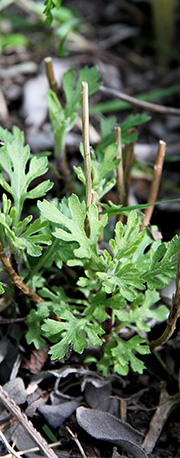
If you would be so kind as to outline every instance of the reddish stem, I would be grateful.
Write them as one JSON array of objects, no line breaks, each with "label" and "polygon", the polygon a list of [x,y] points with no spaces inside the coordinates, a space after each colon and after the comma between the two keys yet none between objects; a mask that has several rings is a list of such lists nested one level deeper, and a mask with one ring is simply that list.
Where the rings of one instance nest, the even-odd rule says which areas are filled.
[{"label": "reddish stem", "polygon": [[[106,319],[105,326],[106,335],[109,336],[111,334],[112,330],[112,308],[108,307],[106,309],[106,313],[108,314],[108,318]],[[107,340],[108,342],[108,337]]]}]

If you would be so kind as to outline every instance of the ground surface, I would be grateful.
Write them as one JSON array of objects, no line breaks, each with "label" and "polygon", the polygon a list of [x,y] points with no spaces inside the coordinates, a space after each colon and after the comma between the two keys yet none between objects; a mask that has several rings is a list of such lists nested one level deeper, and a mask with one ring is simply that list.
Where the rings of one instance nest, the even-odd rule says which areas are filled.
[{"label": "ground surface", "polygon": [[[147,368],[143,375],[130,373],[124,378],[114,374],[106,378],[85,366],[77,355],[72,354],[69,359],[58,362],[49,361],[48,347],[39,352],[27,347],[23,337],[25,320],[17,312],[12,319],[12,307],[8,297],[3,297],[0,307],[0,380],[16,403],[20,405],[35,426],[49,442],[60,441],[55,453],[60,457],[73,456],[119,457],[127,453],[133,457],[143,456],[141,450],[127,450],[123,441],[126,433],[130,444],[132,440],[131,432],[120,431],[120,423],[114,424],[110,414],[122,419],[145,436],[146,450],[150,458],[180,458],[180,428],[179,411],[180,401],[178,384],[180,348],[179,325],[170,341],[145,360]],[[61,83],[62,74],[71,66],[78,71],[85,65],[97,65],[105,86],[132,95],[153,93],[161,89],[173,88],[172,93],[160,98],[154,97],[153,102],[170,107],[179,108],[180,100],[178,84],[180,71],[179,34],[180,11],[177,7],[173,41],[170,58],[162,61],[162,53],[158,53],[153,36],[150,1],[82,1],[64,1],[64,5],[76,11],[82,18],[77,28],[78,36],[70,35],[64,46],[67,56],[59,57],[58,53],[59,39],[49,27],[37,23],[37,16],[23,4],[19,7],[13,4],[1,12],[0,25],[2,31],[20,30],[29,40],[27,46],[17,48],[5,47],[0,57],[0,118],[2,127],[11,130],[13,123],[25,131],[26,139],[35,154],[45,150],[53,151],[53,137],[50,131],[45,96],[48,86],[43,63],[43,57],[52,56],[60,94],[62,98]],[[162,138],[167,144],[167,160],[164,167],[163,178],[159,199],[179,198],[180,188],[179,152],[180,140],[179,135],[180,117],[148,111],[152,118],[141,130],[135,149],[136,158],[149,166],[155,158],[158,142]],[[170,206],[159,206],[154,213],[153,222],[159,226],[166,241],[180,230],[178,204]],[[0,412],[1,429],[11,445],[14,440],[18,451],[31,448],[35,445],[22,430],[17,431],[17,422],[4,411]],[[149,189],[149,176],[145,172],[140,176],[135,172],[132,181],[132,197],[141,203],[147,200]],[[68,135],[67,154],[70,166],[79,162],[79,143],[82,137],[81,128],[77,124],[72,135]],[[128,114],[140,112],[140,108],[132,106],[127,109],[109,112],[116,116],[119,125]],[[91,144],[95,144],[99,137],[99,113],[91,117],[92,122]],[[99,91],[92,100],[92,105],[115,99]],[[154,325],[150,340],[161,334],[163,327]],[[91,418],[90,411],[77,410],[79,406],[98,410],[102,412]],[[8,454],[5,445],[0,442],[0,455]],[[25,455],[32,458],[41,455],[31,451]],[[171,291],[167,299],[169,305],[171,301]],[[106,438],[101,426],[105,424]],[[143,440],[136,438],[141,445]],[[85,432],[81,426],[86,424]]]}]

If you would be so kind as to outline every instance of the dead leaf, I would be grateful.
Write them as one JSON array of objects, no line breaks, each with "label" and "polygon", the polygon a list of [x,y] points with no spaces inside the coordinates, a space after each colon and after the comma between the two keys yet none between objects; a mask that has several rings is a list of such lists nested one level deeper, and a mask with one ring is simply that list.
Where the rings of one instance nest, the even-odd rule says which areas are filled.
[{"label": "dead leaf", "polygon": [[49,394],[47,391],[43,391],[41,388],[37,387],[37,389],[33,392],[27,396],[27,400],[28,406],[25,411],[26,415],[29,417],[33,417],[37,409],[38,408],[43,405],[45,405],[47,401],[49,398]]},{"label": "dead leaf", "polygon": [[171,412],[177,408],[180,407],[180,393],[174,394],[176,395],[171,396],[164,390],[162,390],[160,397],[160,403],[150,423],[150,427],[148,432],[143,443],[144,448],[148,454],[152,452],[160,435],[164,425]]},{"label": "dead leaf", "polygon": [[35,374],[39,373],[41,369],[45,363],[47,359],[49,350],[49,346],[47,344],[43,349],[35,350],[34,349],[30,355],[30,359],[29,360],[25,358],[23,363],[22,366],[24,368],[29,369],[31,373]]},{"label": "dead leaf", "polygon": [[79,407],[76,412],[76,416],[78,424],[89,434],[96,439],[111,442],[115,444],[120,446],[135,458],[148,458],[145,452],[141,446],[143,435],[136,430],[131,426],[125,422],[118,419],[114,416],[106,412],[94,409],[90,409],[82,407]]},{"label": "dead leaf", "polygon": [[82,397],[78,397],[76,398],[69,396],[62,394],[64,393],[57,392],[53,392],[50,396],[51,401],[51,405],[47,405],[41,406],[37,409],[44,417],[49,424],[50,426],[55,428],[60,427],[63,422],[73,413],[80,404],[82,400]]},{"label": "dead leaf", "polygon": [[83,382],[82,390],[84,387],[85,395],[85,399],[90,407],[99,409],[99,410],[108,412],[118,417],[119,409],[119,400],[112,396],[112,384],[110,379],[106,380],[103,379],[101,380],[95,377],[86,377]]}]

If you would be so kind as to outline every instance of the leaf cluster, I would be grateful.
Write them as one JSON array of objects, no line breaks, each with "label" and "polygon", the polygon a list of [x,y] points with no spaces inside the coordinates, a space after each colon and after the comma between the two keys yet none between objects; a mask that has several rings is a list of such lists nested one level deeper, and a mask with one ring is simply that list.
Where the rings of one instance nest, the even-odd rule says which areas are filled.
[{"label": "leaf cluster", "polygon": [[57,10],[60,6],[62,2],[62,0],[44,0],[44,8],[43,12],[46,16],[48,21],[49,26],[51,23],[53,18],[52,15],[52,11],[55,7]]},{"label": "leaf cluster", "polygon": [[[68,198],[37,201],[37,209],[41,215],[36,219],[30,214],[24,217],[25,201],[41,199],[53,186],[47,179],[35,185],[34,180],[45,174],[48,168],[48,161],[46,155],[32,155],[28,145],[24,145],[24,135],[17,127],[13,128],[12,134],[0,127],[0,136],[6,144],[1,148],[0,163],[0,184],[4,190],[2,208],[0,212],[0,234],[2,246],[18,257],[20,253],[24,261],[22,276],[27,285],[39,292],[45,301],[37,304],[36,309],[31,309],[27,319],[28,330],[26,337],[28,344],[34,343],[36,348],[42,348],[48,339],[51,343],[50,353],[53,359],[62,359],[71,347],[80,354],[90,345],[103,347],[101,359],[97,360],[97,369],[108,375],[112,369],[122,375],[127,375],[130,365],[133,370],[142,373],[144,365],[139,356],[149,353],[148,342],[144,336],[150,329],[148,319],[163,321],[168,313],[166,307],[158,304],[160,296],[158,291],[172,278],[176,276],[176,255],[179,249],[179,239],[175,236],[170,242],[154,241],[148,229],[140,232],[140,212],[110,203],[104,206],[103,212],[99,215],[98,206],[92,203],[87,212],[85,202],[74,193]],[[64,150],[66,134],[74,124],[81,101],[81,84],[85,79],[89,84],[90,95],[99,88],[99,75],[95,67],[89,69],[85,67],[77,79],[75,71],[71,69],[63,75],[63,87],[65,95],[65,105],[63,109],[55,94],[50,90],[47,95],[52,129],[55,135],[56,155]],[[91,152],[92,189],[99,201],[115,184],[114,172],[119,164],[113,130],[116,118],[111,118],[107,121],[101,120],[102,140],[95,150]],[[116,224],[113,237],[109,241],[105,250],[101,248],[100,241],[101,232],[107,227],[109,218],[119,212],[127,215],[126,225],[120,221]],[[71,295],[67,293],[67,285],[57,286],[50,284],[48,277],[51,272],[58,278],[64,278],[64,265],[73,270],[75,277],[71,286]],[[128,117],[121,127],[125,142],[134,141],[135,137],[128,133],[130,128],[148,120],[144,114]],[[74,167],[77,177],[85,186],[85,175],[82,167]],[[133,335],[126,342],[123,338],[123,329],[130,329]],[[109,310],[112,316],[112,327],[109,335],[106,326],[109,317]],[[90,234],[86,233],[85,222],[88,218]],[[45,5],[50,8],[51,2]],[[83,157],[82,144],[80,149]]]},{"label": "leaf cluster", "polygon": [[[99,257],[97,246],[99,235],[108,222],[106,213],[99,221],[97,207],[93,204],[89,207],[88,214],[90,229],[90,238],[85,234],[84,223],[86,214],[84,202],[80,202],[76,195],[71,195],[68,200],[69,216],[65,215],[51,203],[45,200],[37,203],[42,215],[54,224],[53,237],[64,241],[64,253],[70,242],[75,242],[74,257],[67,258],[67,266],[80,265],[84,270],[84,276],[78,278],[77,285],[86,298],[84,303],[79,304],[83,310],[83,315],[76,310],[76,304],[66,306],[56,314],[62,318],[60,323],[52,319],[46,318],[45,322],[40,331],[55,344],[51,347],[52,358],[61,358],[65,355],[69,345],[73,343],[73,348],[80,353],[87,347],[87,337],[93,345],[102,345],[104,341],[104,333],[102,324],[108,318],[107,310],[112,308],[114,326],[110,342],[104,348],[103,358],[97,364],[98,369],[107,374],[113,365],[114,370],[123,375],[127,374],[130,363],[133,370],[142,372],[144,365],[133,352],[144,354],[150,351],[145,339],[141,335],[142,330],[147,332],[151,329],[146,322],[148,318],[154,318],[158,321],[165,319],[167,312],[166,306],[161,306],[156,310],[150,309],[159,299],[159,294],[156,290],[157,286],[163,287],[169,277],[175,276],[175,269],[176,263],[173,258],[179,248],[179,241],[176,236],[169,243],[153,242],[147,231],[139,232],[140,220],[134,210],[129,215],[126,227],[119,221],[115,229],[115,238],[109,242],[112,255],[106,249]],[[121,329],[131,327],[137,334],[125,343],[120,337]]]}]

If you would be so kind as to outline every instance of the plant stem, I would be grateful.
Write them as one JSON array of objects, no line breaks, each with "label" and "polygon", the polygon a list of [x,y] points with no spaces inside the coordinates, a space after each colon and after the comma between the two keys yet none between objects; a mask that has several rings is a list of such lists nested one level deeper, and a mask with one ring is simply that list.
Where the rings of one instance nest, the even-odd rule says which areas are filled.
[{"label": "plant stem", "polygon": [[[128,201],[130,185],[131,181],[131,171],[133,163],[134,157],[134,142],[130,142],[132,143],[126,145],[123,152],[124,162],[124,186],[125,190],[124,197],[124,204],[122,205],[126,206],[128,205]],[[135,131],[135,129],[129,129],[128,133],[131,133]]]},{"label": "plant stem", "polygon": [[46,70],[46,72],[50,88],[54,91],[57,96],[58,94],[57,83],[55,79],[53,68],[52,62],[52,58],[51,57],[47,57],[44,59]]},{"label": "plant stem", "polygon": [[59,239],[54,238],[52,243],[42,255],[32,270],[27,275],[24,279],[25,282],[26,280],[26,283],[38,272],[46,265],[48,259],[51,258],[52,254],[57,251],[59,243]]},{"label": "plant stem", "polygon": [[166,327],[162,335],[157,339],[151,342],[150,341],[150,346],[151,350],[153,350],[157,347],[167,342],[173,333],[176,327],[176,322],[179,314],[180,308],[180,247],[179,249],[176,279],[176,290],[175,295],[173,294],[172,300],[172,304],[168,319],[167,318]]},{"label": "plant stem", "polygon": [[69,433],[74,440],[78,447],[80,451],[83,458],[87,458],[83,448],[79,440],[78,439],[77,435],[72,432],[71,430],[67,425],[66,428]]},{"label": "plant stem", "polygon": [[44,299],[37,294],[26,285],[22,280],[17,273],[13,268],[8,257],[7,257],[5,253],[2,245],[0,241],[0,259],[3,265],[4,269],[5,269],[12,280],[15,286],[16,286],[27,296],[33,301],[36,303],[44,302]]},{"label": "plant stem", "polygon": [[10,455],[17,457],[15,458],[19,458],[19,455],[8,442],[5,436],[1,430],[0,431],[0,438],[2,442],[3,442],[7,449],[9,453],[8,457],[9,456],[12,456]]},{"label": "plant stem", "polygon": [[176,116],[180,116],[180,109],[172,107],[169,107],[139,100],[136,98],[128,95],[124,93],[108,87],[103,86],[98,89],[102,92],[113,95],[113,96],[131,104],[145,110],[158,113],[171,115]]},{"label": "plant stem", "polygon": [[[61,138],[58,143],[56,141],[55,144],[55,155],[57,159],[57,167],[60,174],[61,174],[61,169],[62,167],[62,174],[64,177],[66,184],[71,178],[71,173],[68,165],[66,151],[66,136],[67,134],[64,127],[61,132]],[[50,88],[53,90],[57,97],[58,97],[58,90],[57,83],[55,79],[52,62],[52,58],[47,56],[44,60],[46,69],[46,72]],[[74,192],[74,188],[72,184],[71,183],[69,187],[70,193]],[[62,166],[61,167],[61,162],[62,162]],[[60,161],[61,157],[62,161]]]},{"label": "plant stem", "polygon": [[21,216],[24,202],[24,198],[22,201],[22,199],[19,191],[18,195],[14,196],[14,205],[16,212],[15,211],[15,216],[13,220],[13,228],[16,234],[16,232],[18,223],[19,223]]},{"label": "plant stem", "polygon": [[[88,86],[87,82],[82,82],[82,120],[83,136],[84,158],[85,175],[86,183],[86,211],[88,211],[88,209],[91,203],[92,199],[92,189],[91,172],[90,155],[89,134],[89,114],[88,93]],[[89,234],[89,223],[87,219],[87,217],[85,222],[86,232],[88,236]]]},{"label": "plant stem", "polygon": [[110,337],[109,335],[111,334],[112,330],[112,308],[108,307],[106,307],[106,312],[108,315],[108,317],[105,322],[105,330],[107,338],[106,341],[108,342]]},{"label": "plant stem", "polygon": [[[162,172],[165,154],[166,144],[164,141],[160,140],[156,159],[154,166],[152,183],[151,186],[148,200],[147,204],[155,203],[158,194],[159,188]],[[145,210],[145,215],[142,220],[142,224],[140,230],[140,231],[144,230],[148,225],[150,221],[154,208],[153,204]]]},{"label": "plant stem", "polygon": [[[117,178],[116,182],[117,186],[117,204],[124,204],[125,193],[124,186],[124,173],[123,168],[122,153],[121,134],[121,129],[120,127],[116,127],[115,130],[115,134],[116,140],[118,147],[117,159],[120,159],[120,162],[117,168]],[[117,217],[117,221],[121,220],[123,219],[123,215],[118,215]]]}]

